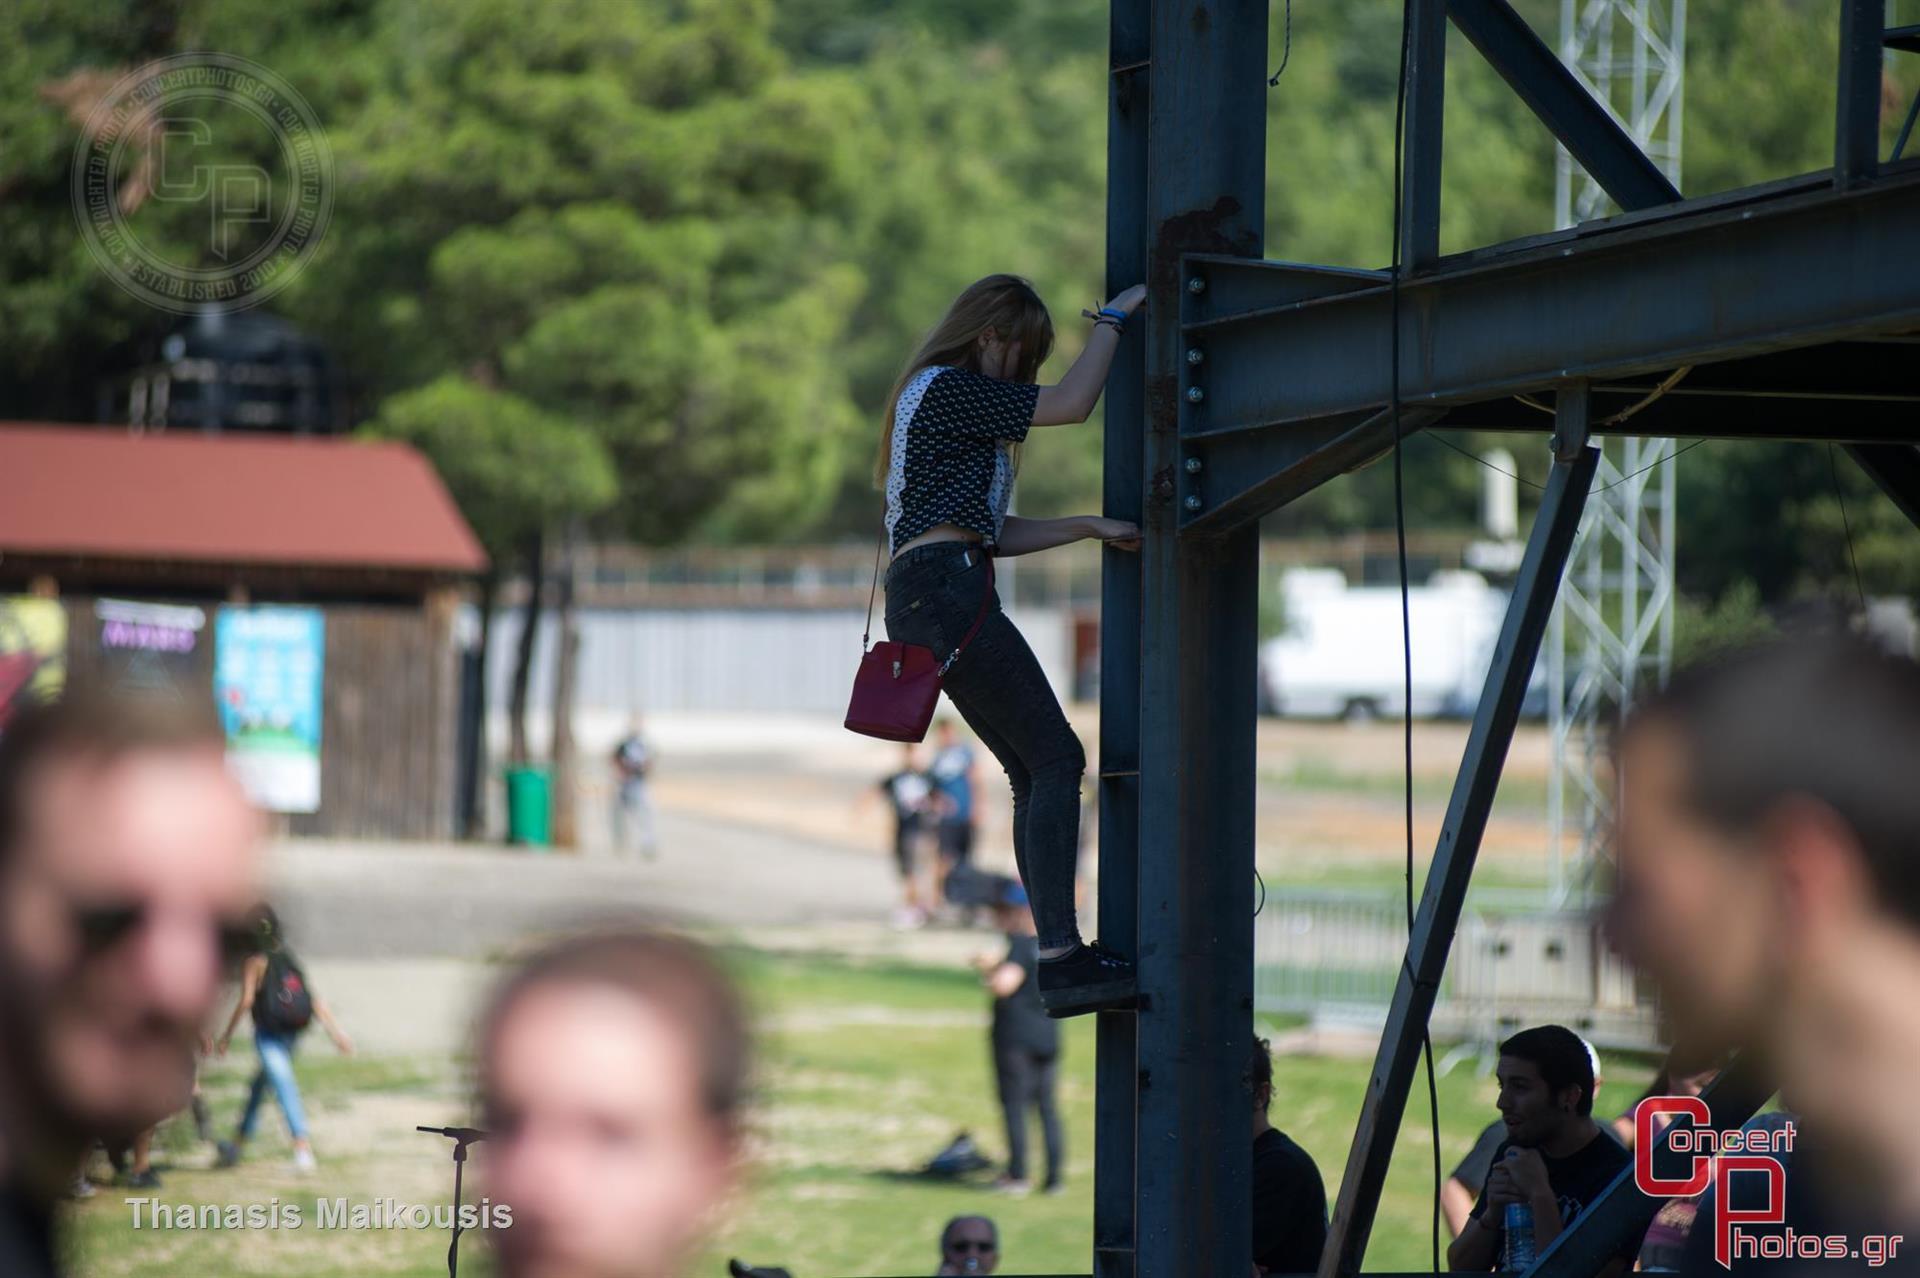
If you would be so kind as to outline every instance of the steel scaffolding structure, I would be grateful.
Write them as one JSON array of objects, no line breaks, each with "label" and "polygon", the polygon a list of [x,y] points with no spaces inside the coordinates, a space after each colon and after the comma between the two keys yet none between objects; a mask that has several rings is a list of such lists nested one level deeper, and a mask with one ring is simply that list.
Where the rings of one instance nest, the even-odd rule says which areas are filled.
[{"label": "steel scaffolding structure", "polygon": [[[1516,395],[1551,400],[1551,471],[1422,892],[1338,1195],[1320,1278],[1358,1272],[1505,755],[1599,463],[1593,429],[1630,437],[1779,438],[1840,442],[1909,517],[1920,521],[1920,365],[1903,355],[1920,331],[1920,162],[1879,159],[1882,0],[1835,0],[1840,34],[1832,170],[1689,201],[1505,0],[1410,0],[1399,273],[1263,261],[1267,0],[1111,0],[1107,285],[1110,293],[1146,280],[1145,320],[1123,339],[1107,391],[1105,513],[1142,524],[1141,553],[1103,551],[1099,935],[1138,962],[1139,1007],[1098,1016],[1094,1273],[1101,1278],[1243,1275],[1249,1271],[1249,1100],[1243,1079],[1251,1046],[1257,518],[1434,426],[1546,435],[1548,419]],[[1624,212],[1527,239],[1442,257],[1438,250],[1444,62],[1449,19]],[[1624,1173],[1536,1262],[1539,1278],[1591,1275],[1656,1209]],[[1772,1089],[1738,1064],[1704,1096],[1718,1128],[1743,1122]],[[1693,371],[1657,399],[1648,395],[1684,366]]]},{"label": "steel scaffolding structure", "polygon": [[[1611,724],[1643,687],[1663,685],[1672,661],[1674,590],[1675,440],[1629,438],[1603,439],[1596,482],[1549,631],[1547,681],[1552,768],[1549,796],[1549,886],[1553,906],[1576,904],[1589,893],[1611,811],[1604,769],[1598,766]],[[1562,0],[1561,58],[1593,97],[1619,117],[1629,136],[1676,187],[1679,183],[1687,0]],[[1611,211],[1606,193],[1561,145],[1556,148],[1556,226],[1566,228]]]}]

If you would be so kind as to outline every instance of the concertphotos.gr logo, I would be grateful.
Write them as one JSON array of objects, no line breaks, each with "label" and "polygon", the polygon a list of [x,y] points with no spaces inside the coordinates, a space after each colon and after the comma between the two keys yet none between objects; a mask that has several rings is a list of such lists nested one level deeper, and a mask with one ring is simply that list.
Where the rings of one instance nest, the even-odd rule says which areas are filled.
[{"label": "concertphotos.gr logo", "polygon": [[[1711,1188],[1715,1199],[1713,1253],[1716,1263],[1731,1270],[1733,1260],[1857,1260],[1874,1269],[1896,1258],[1904,1235],[1874,1234],[1856,1236],[1755,1228],[1786,1223],[1787,1158],[1793,1151],[1797,1128],[1791,1120],[1778,1127],[1756,1127],[1720,1132],[1712,1126],[1709,1108],[1699,1097],[1657,1096],[1644,1099],[1635,1107],[1634,1182],[1641,1193],[1654,1198],[1694,1197]],[[1738,1207],[1728,1193],[1735,1175],[1760,1178],[1765,1190],[1765,1206]],[[1689,1157],[1686,1176],[1663,1176],[1654,1169],[1655,1151],[1661,1148]],[[1659,1123],[1667,1115],[1689,1119],[1690,1123]]]},{"label": "concertphotos.gr logo", "polygon": [[98,99],[83,122],[72,162],[71,196],[83,241],[110,278],[135,297],[167,311],[241,310],[259,304],[285,287],[314,255],[331,216],[334,186],[332,153],[312,107],[280,75],[257,63],[226,53],[192,51],[148,63],[122,77]]}]

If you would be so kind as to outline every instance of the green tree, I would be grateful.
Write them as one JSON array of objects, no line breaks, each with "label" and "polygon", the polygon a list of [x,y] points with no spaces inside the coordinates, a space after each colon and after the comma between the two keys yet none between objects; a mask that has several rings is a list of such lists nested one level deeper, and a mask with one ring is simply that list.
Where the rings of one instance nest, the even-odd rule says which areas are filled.
[{"label": "green tree", "polygon": [[[518,395],[448,374],[420,388],[390,396],[365,431],[371,436],[404,441],[420,449],[433,463],[490,555],[490,564],[479,585],[479,660],[484,671],[491,645],[493,613],[503,573],[516,558],[524,564],[528,583],[509,703],[510,762],[518,766],[529,762],[526,710],[534,642],[542,603],[546,537],[554,528],[596,513],[612,502],[617,490],[614,469],[597,437],[580,425],[548,413]],[[464,829],[471,834],[477,813],[462,813]],[[557,703],[555,716],[564,720],[569,707]],[[485,682],[480,710],[484,722]]]}]

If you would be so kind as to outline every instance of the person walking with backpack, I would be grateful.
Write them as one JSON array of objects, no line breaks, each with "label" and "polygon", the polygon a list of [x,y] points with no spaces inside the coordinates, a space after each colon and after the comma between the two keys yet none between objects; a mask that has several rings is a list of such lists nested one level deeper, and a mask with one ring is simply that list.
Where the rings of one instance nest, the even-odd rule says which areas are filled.
[{"label": "person walking with backpack", "polygon": [[631,716],[626,732],[616,745],[610,758],[615,778],[615,801],[613,811],[614,850],[621,855],[630,854],[636,847],[646,860],[657,859],[658,837],[648,781],[654,762],[654,752],[642,733],[641,719],[637,712]]},{"label": "person walking with backpack", "polygon": [[352,1042],[338,1025],[324,1001],[313,994],[300,963],[287,946],[275,911],[264,903],[253,911],[252,924],[257,951],[242,965],[242,992],[215,1050],[224,1057],[243,1013],[251,1009],[259,1067],[251,1083],[247,1104],[232,1142],[220,1142],[218,1164],[226,1168],[237,1163],[253,1130],[266,1090],[270,1087],[287,1123],[294,1150],[294,1166],[306,1172],[316,1166],[292,1060],[297,1037],[317,1018],[343,1056],[353,1054]]}]

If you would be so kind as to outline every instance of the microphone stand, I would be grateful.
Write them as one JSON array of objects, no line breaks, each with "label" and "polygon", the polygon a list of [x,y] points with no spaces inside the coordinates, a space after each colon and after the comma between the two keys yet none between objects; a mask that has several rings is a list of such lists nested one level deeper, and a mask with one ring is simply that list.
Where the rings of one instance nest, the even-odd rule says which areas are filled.
[{"label": "microphone stand", "polygon": [[463,1231],[460,1216],[462,1196],[462,1175],[469,1145],[486,1139],[487,1133],[483,1130],[471,1128],[416,1126],[417,1131],[445,1136],[454,1140],[453,1157],[455,1167],[454,1190],[454,1211],[451,1240],[448,1253],[448,1278],[457,1278],[457,1258],[459,1237]]}]

